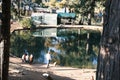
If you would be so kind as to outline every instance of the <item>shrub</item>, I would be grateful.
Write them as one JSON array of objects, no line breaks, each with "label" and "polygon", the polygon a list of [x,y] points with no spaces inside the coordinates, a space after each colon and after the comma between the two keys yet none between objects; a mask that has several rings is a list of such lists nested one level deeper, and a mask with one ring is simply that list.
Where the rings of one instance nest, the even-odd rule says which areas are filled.
[{"label": "shrub", "polygon": [[31,22],[30,18],[23,18],[20,22],[23,28],[30,28],[31,26]]}]

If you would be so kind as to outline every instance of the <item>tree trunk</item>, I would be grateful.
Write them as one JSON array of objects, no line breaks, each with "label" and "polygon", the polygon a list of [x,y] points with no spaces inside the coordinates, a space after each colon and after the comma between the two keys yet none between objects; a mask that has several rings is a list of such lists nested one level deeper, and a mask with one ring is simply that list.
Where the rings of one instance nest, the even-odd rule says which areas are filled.
[{"label": "tree trunk", "polygon": [[89,47],[89,43],[90,33],[87,33],[87,41],[86,50],[86,54],[88,54]]},{"label": "tree trunk", "polygon": [[8,75],[9,61],[9,54],[10,40],[10,7],[11,3],[10,5],[11,1],[12,0],[2,0],[2,29],[1,27],[2,32],[1,30],[2,34],[4,43],[3,54],[3,58],[2,71],[2,80],[8,80]]},{"label": "tree trunk", "polygon": [[103,26],[103,30],[100,46],[100,51],[98,57],[98,64],[97,69],[96,80],[120,80],[120,37],[119,39],[120,33],[120,0],[107,0],[105,6],[104,22]]},{"label": "tree trunk", "polygon": [[91,25],[92,23],[92,19],[94,16],[94,12],[96,0],[91,0],[91,2],[90,6],[91,6],[90,10],[90,14],[88,14],[89,18],[88,16],[88,25]]}]

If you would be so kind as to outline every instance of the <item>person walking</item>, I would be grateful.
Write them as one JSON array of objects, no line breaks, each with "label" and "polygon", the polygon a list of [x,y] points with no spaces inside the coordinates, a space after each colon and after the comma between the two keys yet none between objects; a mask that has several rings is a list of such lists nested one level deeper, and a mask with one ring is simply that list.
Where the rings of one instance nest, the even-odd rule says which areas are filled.
[{"label": "person walking", "polygon": [[51,55],[49,51],[46,55],[47,64],[47,68],[49,68],[50,61],[51,59]]}]

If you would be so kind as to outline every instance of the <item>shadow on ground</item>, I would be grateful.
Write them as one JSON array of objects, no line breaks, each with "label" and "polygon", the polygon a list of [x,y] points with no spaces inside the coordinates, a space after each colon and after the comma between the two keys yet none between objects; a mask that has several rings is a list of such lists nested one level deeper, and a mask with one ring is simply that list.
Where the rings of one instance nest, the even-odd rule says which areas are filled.
[{"label": "shadow on ground", "polygon": [[[62,76],[55,75],[55,74],[49,73],[51,78],[48,79],[48,78],[46,78],[42,76],[43,75],[43,72],[31,71],[30,70],[24,70],[22,73],[11,73],[9,74],[9,80],[75,80],[68,77],[62,77]],[[52,79],[51,79],[52,78]]]}]

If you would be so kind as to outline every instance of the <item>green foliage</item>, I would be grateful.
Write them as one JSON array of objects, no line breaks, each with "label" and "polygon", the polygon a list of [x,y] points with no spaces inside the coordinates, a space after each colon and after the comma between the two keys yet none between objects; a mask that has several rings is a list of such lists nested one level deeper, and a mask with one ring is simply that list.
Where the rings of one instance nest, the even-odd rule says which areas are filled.
[{"label": "green foliage", "polygon": [[50,4],[51,6],[55,6],[56,2],[56,0],[50,0]]},{"label": "green foliage", "polygon": [[23,18],[20,22],[23,28],[30,28],[31,26],[31,19],[29,18]]},{"label": "green foliage", "polygon": [[35,0],[35,2],[39,4],[42,3],[42,0]]},{"label": "green foliage", "polygon": [[[60,29],[62,30],[58,30],[58,36],[64,37],[64,40],[62,41],[58,41],[58,44],[52,44],[53,39],[55,42],[56,38],[54,37],[40,37],[36,38],[31,35],[30,31],[15,31],[11,36],[11,47],[10,49],[12,54],[13,54],[19,57],[24,53],[24,49],[27,49],[29,53],[33,53],[35,57],[35,58],[39,58],[41,49],[42,50],[45,50],[47,52],[49,47],[55,47],[61,51],[61,53],[59,54],[55,52],[53,51],[55,50],[50,50],[51,53],[53,57],[52,63],[53,62],[57,61],[57,65],[58,64],[65,66],[70,66],[82,68],[94,68],[94,65],[92,63],[93,59],[97,57],[99,49],[99,44],[101,35],[100,32],[96,31],[86,30],[81,30],[79,35],[78,33],[78,29]],[[89,47],[88,52],[86,52],[86,44],[89,44]],[[89,38],[88,40],[87,35],[89,33]]]},{"label": "green foliage", "polygon": [[14,32],[11,36],[11,40],[10,38],[11,42],[10,52],[16,56],[21,57],[24,52],[24,51],[26,48],[31,55],[31,53],[36,57],[34,58],[38,58],[40,54],[41,48],[42,50],[44,45],[43,42],[44,40],[42,38],[38,38],[32,37],[32,34],[31,36],[30,31],[18,31]]},{"label": "green foliage", "polygon": [[[62,36],[67,36],[67,40],[63,43],[61,44],[63,49],[64,49],[65,53],[61,53],[61,55],[59,55],[60,59],[60,64],[64,66],[70,66],[82,68],[95,68],[93,64],[92,63],[93,59],[96,58],[97,58],[97,56],[99,49],[99,44],[101,35],[100,32],[88,30],[89,31],[85,30],[83,30],[82,29],[81,34],[78,34],[72,30],[73,32],[72,34],[70,29],[70,32],[68,31],[67,30],[65,35],[62,31],[61,29],[61,32]],[[89,48],[87,54],[86,51],[86,44],[89,44]],[[90,37],[91,38],[87,39],[87,33],[91,34],[90,35]],[[60,37],[60,34],[59,35]]]}]

